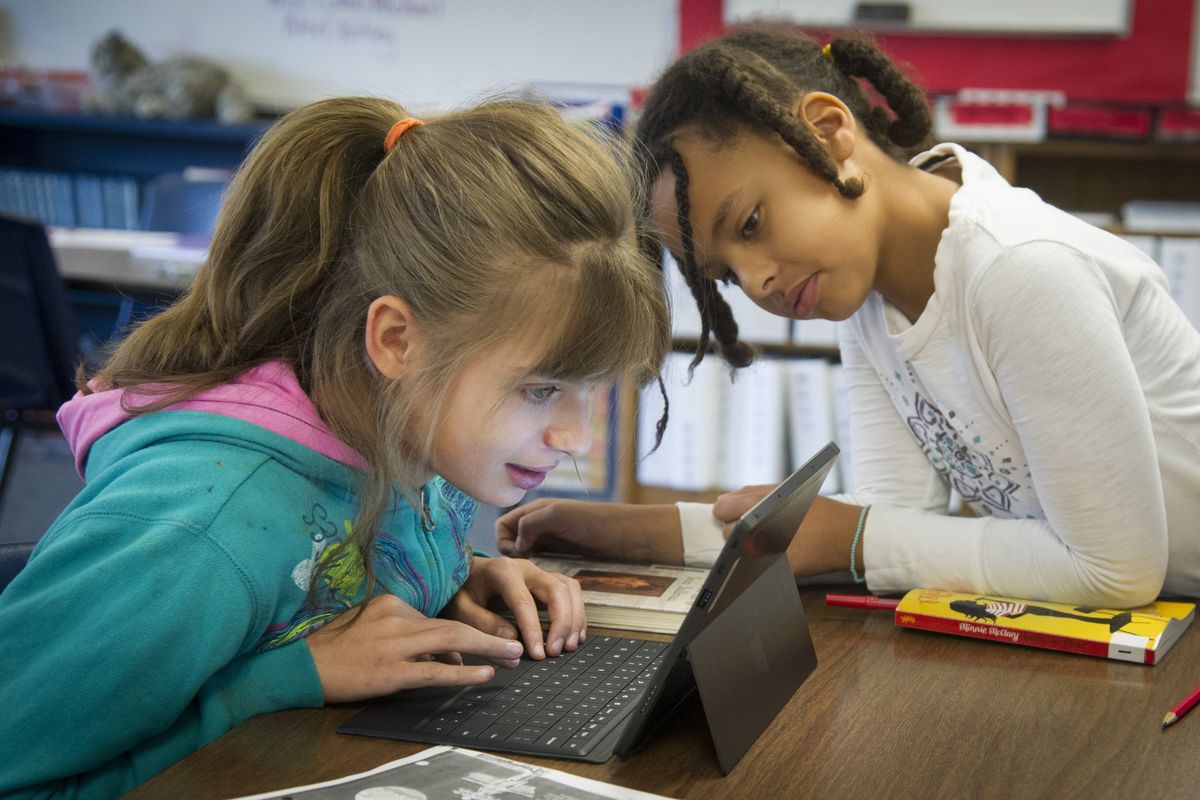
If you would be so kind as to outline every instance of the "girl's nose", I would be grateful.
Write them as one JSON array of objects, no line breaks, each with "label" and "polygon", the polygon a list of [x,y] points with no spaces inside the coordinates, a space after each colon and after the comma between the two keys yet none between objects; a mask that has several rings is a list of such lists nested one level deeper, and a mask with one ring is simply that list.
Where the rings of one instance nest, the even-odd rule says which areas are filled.
[{"label": "girl's nose", "polygon": [[565,402],[560,404],[559,412],[545,432],[545,444],[552,449],[564,452],[573,457],[580,457],[589,451],[592,443],[591,408],[586,396],[576,397],[573,402]]},{"label": "girl's nose", "polygon": [[763,301],[778,289],[777,285],[778,269],[774,261],[764,258],[743,260],[742,266],[733,268],[740,286],[745,294],[755,301]]}]

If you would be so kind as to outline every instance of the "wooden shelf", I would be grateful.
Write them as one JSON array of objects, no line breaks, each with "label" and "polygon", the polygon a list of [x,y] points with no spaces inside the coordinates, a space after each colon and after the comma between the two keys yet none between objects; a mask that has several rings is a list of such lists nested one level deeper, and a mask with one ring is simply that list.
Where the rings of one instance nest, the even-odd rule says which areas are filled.
[{"label": "wooden shelf", "polygon": [[1048,202],[1065,210],[1118,213],[1124,203],[1136,199],[1182,201],[1200,201],[1200,144],[1103,141],[1084,139],[1055,139],[1034,143],[978,143],[966,145],[991,162],[1010,183],[1032,189]]},{"label": "wooden shelf", "polygon": [[[761,355],[771,357],[800,358],[820,358],[836,361],[841,357],[838,350],[835,346],[818,346],[783,343],[751,343]],[[694,353],[698,344],[697,340],[681,339],[675,339],[672,344],[674,352]],[[708,354],[718,358],[715,343],[710,343]]]},{"label": "wooden shelf", "polygon": [[642,504],[672,504],[676,502],[688,502],[711,503],[721,494],[728,490],[720,489],[713,489],[698,491],[683,490],[667,487],[638,485],[628,502]]}]

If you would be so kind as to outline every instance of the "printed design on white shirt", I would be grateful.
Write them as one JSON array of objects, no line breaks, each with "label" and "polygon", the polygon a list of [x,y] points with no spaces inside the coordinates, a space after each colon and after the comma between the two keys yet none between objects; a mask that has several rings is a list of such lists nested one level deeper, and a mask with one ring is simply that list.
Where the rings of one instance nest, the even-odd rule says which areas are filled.
[{"label": "printed design on white shirt", "polygon": [[948,480],[955,490],[978,511],[989,514],[998,511],[1006,515],[1012,513],[1013,498],[1021,486],[1006,475],[1009,470],[995,467],[990,458],[964,442],[939,409],[917,392],[914,399],[915,414],[906,418],[908,426],[934,468]]}]

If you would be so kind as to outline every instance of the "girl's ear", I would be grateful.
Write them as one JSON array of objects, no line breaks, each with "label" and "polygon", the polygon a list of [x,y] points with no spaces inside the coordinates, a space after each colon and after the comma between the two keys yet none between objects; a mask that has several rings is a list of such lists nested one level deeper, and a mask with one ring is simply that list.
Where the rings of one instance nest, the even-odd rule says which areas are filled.
[{"label": "girl's ear", "polygon": [[365,343],[368,356],[382,375],[391,380],[400,379],[413,365],[419,339],[418,330],[411,309],[403,299],[393,295],[377,297],[368,307],[365,331]]},{"label": "girl's ear", "polygon": [[821,141],[833,159],[840,165],[853,155],[857,136],[857,122],[847,106],[837,96],[824,92],[810,92],[803,95],[797,100],[793,110],[794,115]]}]

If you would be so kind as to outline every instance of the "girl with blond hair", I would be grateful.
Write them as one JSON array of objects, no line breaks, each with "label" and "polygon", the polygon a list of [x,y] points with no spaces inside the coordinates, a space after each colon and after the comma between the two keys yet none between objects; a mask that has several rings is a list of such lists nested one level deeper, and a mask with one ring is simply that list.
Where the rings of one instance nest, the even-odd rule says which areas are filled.
[{"label": "girl with blond hair", "polygon": [[[587,634],[578,584],[507,558],[473,558],[465,538],[478,502],[512,506],[560,462],[589,449],[588,408],[598,385],[623,378],[642,384],[656,375],[669,345],[667,310],[656,268],[637,248],[634,202],[620,153],[537,104],[500,101],[421,122],[384,99],[345,98],[317,102],[285,116],[261,140],[235,178],[222,207],[207,261],[182,300],[136,327],[58,416],[88,484],[44,535],[30,561],[0,597],[0,707],[5,708],[0,793],[109,797],[126,791],[256,713],[369,698],[420,686],[484,683],[495,668],[463,665],[463,653],[511,666],[524,650],[537,659],[575,649]],[[512,609],[516,628],[487,607],[495,598]],[[549,608],[550,629],[543,640],[536,604]]]}]

